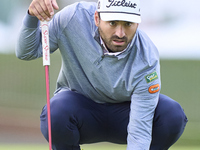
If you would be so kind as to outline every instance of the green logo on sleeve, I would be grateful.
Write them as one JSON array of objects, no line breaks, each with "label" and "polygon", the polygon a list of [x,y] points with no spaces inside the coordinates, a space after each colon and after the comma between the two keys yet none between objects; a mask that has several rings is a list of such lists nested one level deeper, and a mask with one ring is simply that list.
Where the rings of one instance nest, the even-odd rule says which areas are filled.
[{"label": "green logo on sleeve", "polygon": [[147,82],[148,83],[153,81],[157,79],[158,79],[158,75],[157,75],[156,71],[146,76],[145,77],[145,78]]}]

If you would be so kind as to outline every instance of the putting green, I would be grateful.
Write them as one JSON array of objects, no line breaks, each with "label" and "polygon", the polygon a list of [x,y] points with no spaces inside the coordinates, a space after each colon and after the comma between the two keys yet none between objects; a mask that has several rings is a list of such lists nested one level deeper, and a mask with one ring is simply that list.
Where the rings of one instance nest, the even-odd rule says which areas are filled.
[{"label": "putting green", "polygon": [[[24,144],[0,144],[0,150],[48,150],[48,144],[46,145],[33,145],[29,144],[31,145],[26,144],[22,145]],[[83,145],[81,146],[83,150],[126,150],[126,146],[124,145],[119,145],[103,143],[98,143],[100,144],[95,144]],[[197,147],[189,146],[191,147],[187,146],[173,146],[173,147],[169,149],[172,150],[199,150],[200,148],[200,147],[196,146]]]}]

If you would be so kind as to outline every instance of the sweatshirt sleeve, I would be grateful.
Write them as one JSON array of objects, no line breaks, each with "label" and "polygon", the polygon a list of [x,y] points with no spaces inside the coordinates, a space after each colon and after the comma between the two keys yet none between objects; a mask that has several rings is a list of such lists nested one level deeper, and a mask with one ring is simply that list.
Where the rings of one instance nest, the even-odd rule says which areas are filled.
[{"label": "sweatshirt sleeve", "polygon": [[[23,20],[21,28],[19,32],[18,38],[16,44],[15,51],[16,55],[19,59],[28,60],[36,59],[37,58],[42,57],[42,45],[41,34],[40,21],[35,17],[28,14],[28,11]],[[50,35],[50,49],[51,53],[57,49],[58,47],[56,43],[51,34],[51,29],[49,29]]]},{"label": "sweatshirt sleeve", "polygon": [[152,132],[153,120],[155,109],[157,105],[159,96],[160,87],[160,83],[159,70],[155,69],[157,70],[152,70],[144,75],[143,78],[137,86],[136,89],[132,95],[131,100],[129,125],[128,124],[127,150],[149,150],[152,138]]}]

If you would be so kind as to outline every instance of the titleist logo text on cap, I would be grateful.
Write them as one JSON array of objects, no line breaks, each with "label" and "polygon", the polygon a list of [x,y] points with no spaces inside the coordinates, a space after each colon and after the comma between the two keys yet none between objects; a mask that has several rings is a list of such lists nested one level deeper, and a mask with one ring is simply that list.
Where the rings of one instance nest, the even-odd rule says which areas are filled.
[{"label": "titleist logo text on cap", "polygon": [[107,1],[111,3],[110,4],[106,6],[108,8],[112,6],[118,6],[127,7],[136,8],[137,4],[135,3],[131,3],[131,1],[127,2],[125,1],[127,0],[120,0],[122,1],[114,0],[109,0]]}]

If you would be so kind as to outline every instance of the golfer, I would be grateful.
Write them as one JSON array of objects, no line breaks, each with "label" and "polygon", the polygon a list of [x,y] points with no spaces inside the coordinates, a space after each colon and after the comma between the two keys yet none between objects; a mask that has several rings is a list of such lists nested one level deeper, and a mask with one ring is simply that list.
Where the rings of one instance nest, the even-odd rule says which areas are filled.
[{"label": "golfer", "polygon": [[[141,21],[140,4],[140,0],[99,0],[97,3],[93,2],[81,2],[75,3],[66,7],[54,15],[53,9],[59,9],[56,0],[33,0],[25,17],[20,32],[16,48],[16,54],[19,59],[30,60],[42,57],[42,50],[40,21],[49,20],[50,44],[50,51],[52,53],[59,49],[62,60],[62,66],[57,81],[56,91],[51,99],[51,108],[52,146],[54,150],[80,150],[80,145],[84,144],[100,142],[108,142],[122,144],[127,144],[127,150],[166,150],[176,142],[184,131],[187,119],[180,105],[175,101],[164,95],[160,94],[161,84],[159,57],[158,51],[156,47],[146,34],[137,27]],[[45,105],[40,117],[41,125],[41,132],[48,141],[47,109]]]}]

